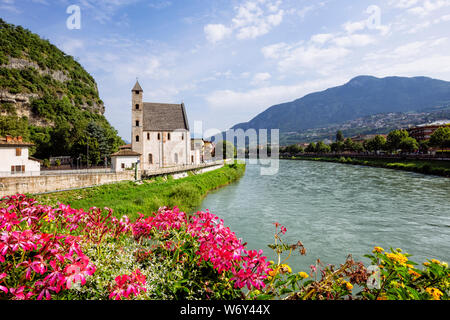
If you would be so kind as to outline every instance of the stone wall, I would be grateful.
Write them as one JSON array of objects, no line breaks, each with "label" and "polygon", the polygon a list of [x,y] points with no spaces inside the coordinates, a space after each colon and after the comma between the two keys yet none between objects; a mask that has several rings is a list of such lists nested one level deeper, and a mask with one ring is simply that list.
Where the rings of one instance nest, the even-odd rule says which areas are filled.
[{"label": "stone wall", "polygon": [[5,177],[0,177],[0,196],[10,195],[18,193],[29,193],[33,194],[71,189],[81,188],[99,185],[117,182],[127,180],[134,180],[134,171],[124,171],[126,172],[110,173],[95,173],[73,174],[48,175],[42,176]]}]

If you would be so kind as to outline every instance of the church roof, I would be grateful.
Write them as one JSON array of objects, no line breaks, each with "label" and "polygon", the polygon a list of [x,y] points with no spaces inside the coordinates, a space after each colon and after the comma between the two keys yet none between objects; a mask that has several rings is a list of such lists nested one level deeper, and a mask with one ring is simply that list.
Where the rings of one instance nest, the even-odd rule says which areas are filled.
[{"label": "church roof", "polygon": [[189,130],[189,126],[187,118],[184,104],[147,103],[145,101],[143,104],[143,131],[173,131],[182,129],[185,130]]},{"label": "church roof", "polygon": [[132,90],[133,91],[143,91],[143,90],[138,81],[137,80]]}]

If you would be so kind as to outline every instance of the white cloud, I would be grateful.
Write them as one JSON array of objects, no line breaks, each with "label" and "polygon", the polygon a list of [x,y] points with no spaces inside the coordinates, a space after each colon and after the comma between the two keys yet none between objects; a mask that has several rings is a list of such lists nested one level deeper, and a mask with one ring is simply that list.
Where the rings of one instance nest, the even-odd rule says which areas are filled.
[{"label": "white cloud", "polygon": [[422,5],[416,6],[409,9],[408,8],[408,12],[416,15],[425,16],[439,9],[441,9],[445,7],[450,6],[450,0],[425,0]]},{"label": "white cloud", "polygon": [[236,38],[240,40],[253,39],[268,33],[275,27],[282,23],[284,14],[284,10],[279,8],[281,1],[249,0],[235,8],[236,14],[229,27],[223,24],[210,24],[205,26],[204,30],[207,40],[213,43],[223,40],[234,32],[236,32]]},{"label": "white cloud", "polygon": [[311,42],[317,43],[322,45],[324,44],[333,38],[333,34],[327,33],[323,33],[325,34],[316,34],[311,37]]},{"label": "white cloud", "polygon": [[232,31],[231,29],[222,24],[209,24],[204,27],[204,30],[207,40],[212,43],[215,43],[224,39],[230,35],[231,35]]},{"label": "white cloud", "polygon": [[262,72],[264,73],[259,73],[255,74],[251,82],[252,85],[256,85],[257,86],[265,84],[271,77],[271,74],[267,72]]},{"label": "white cloud", "polygon": [[365,34],[350,34],[352,35],[348,35],[334,38],[332,41],[339,47],[362,47],[371,44],[375,42],[375,40],[372,36]]}]

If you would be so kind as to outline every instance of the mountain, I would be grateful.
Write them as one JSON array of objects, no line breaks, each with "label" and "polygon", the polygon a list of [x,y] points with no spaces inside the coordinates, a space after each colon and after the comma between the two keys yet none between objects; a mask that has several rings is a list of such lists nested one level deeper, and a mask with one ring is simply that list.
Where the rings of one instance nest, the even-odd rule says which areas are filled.
[{"label": "mountain", "polygon": [[235,125],[231,129],[274,129],[279,128],[282,135],[291,132],[299,132],[310,129],[328,127],[348,121],[373,115],[383,113],[411,112],[415,111],[434,110],[439,107],[450,106],[450,82],[424,77],[394,77],[378,78],[371,76],[358,76],[341,86],[330,88],[320,92],[312,93],[293,101],[272,106],[248,122]]},{"label": "mountain", "polygon": [[68,156],[77,157],[81,154],[84,163],[86,150],[89,146],[89,160],[91,164],[101,164],[105,156],[117,150],[118,146],[123,143],[117,132],[108,122],[104,116],[105,106],[99,95],[95,80],[74,58],[66,54],[48,41],[21,27],[12,25],[0,19],[0,135],[22,136],[27,141],[35,142],[35,146],[32,150],[34,157],[45,159],[51,156]]}]

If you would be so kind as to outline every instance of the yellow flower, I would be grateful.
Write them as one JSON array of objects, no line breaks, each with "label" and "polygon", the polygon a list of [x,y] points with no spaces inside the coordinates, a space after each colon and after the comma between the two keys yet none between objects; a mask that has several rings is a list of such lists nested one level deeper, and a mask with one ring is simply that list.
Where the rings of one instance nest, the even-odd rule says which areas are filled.
[{"label": "yellow flower", "polygon": [[443,294],[439,289],[435,288],[426,288],[426,292],[431,296],[433,300],[440,300],[440,298]]},{"label": "yellow flower", "polygon": [[416,278],[413,279],[415,280],[420,277],[422,277],[420,276],[422,275],[417,272],[411,269],[407,271],[409,272],[408,273]]},{"label": "yellow flower", "polygon": [[405,266],[408,259],[407,257],[400,253],[387,253],[386,256],[391,260],[401,265]]},{"label": "yellow flower", "polygon": [[385,250],[381,247],[376,246],[376,248],[375,246],[373,252],[377,252],[380,253],[384,251]]},{"label": "yellow flower", "polygon": [[284,273],[292,273],[292,270],[290,266],[286,264],[283,264],[279,267],[281,268],[281,272]]},{"label": "yellow flower", "polygon": [[428,262],[424,262],[423,264],[424,266],[428,266],[431,264]]},{"label": "yellow flower", "polygon": [[353,285],[351,283],[347,282],[345,284],[347,289],[350,290],[354,289],[353,288]]},{"label": "yellow flower", "polygon": [[448,268],[448,264],[446,262],[442,262],[442,266],[445,266],[443,267]]},{"label": "yellow flower", "polygon": [[279,271],[279,270],[278,266],[277,268],[268,272],[269,276],[273,277],[277,275]]},{"label": "yellow flower", "polygon": [[299,272],[298,275],[302,278],[304,279],[309,277],[309,275],[305,272]]},{"label": "yellow flower", "polygon": [[442,263],[438,260],[434,259],[432,259],[431,262],[436,264],[440,264]]}]

